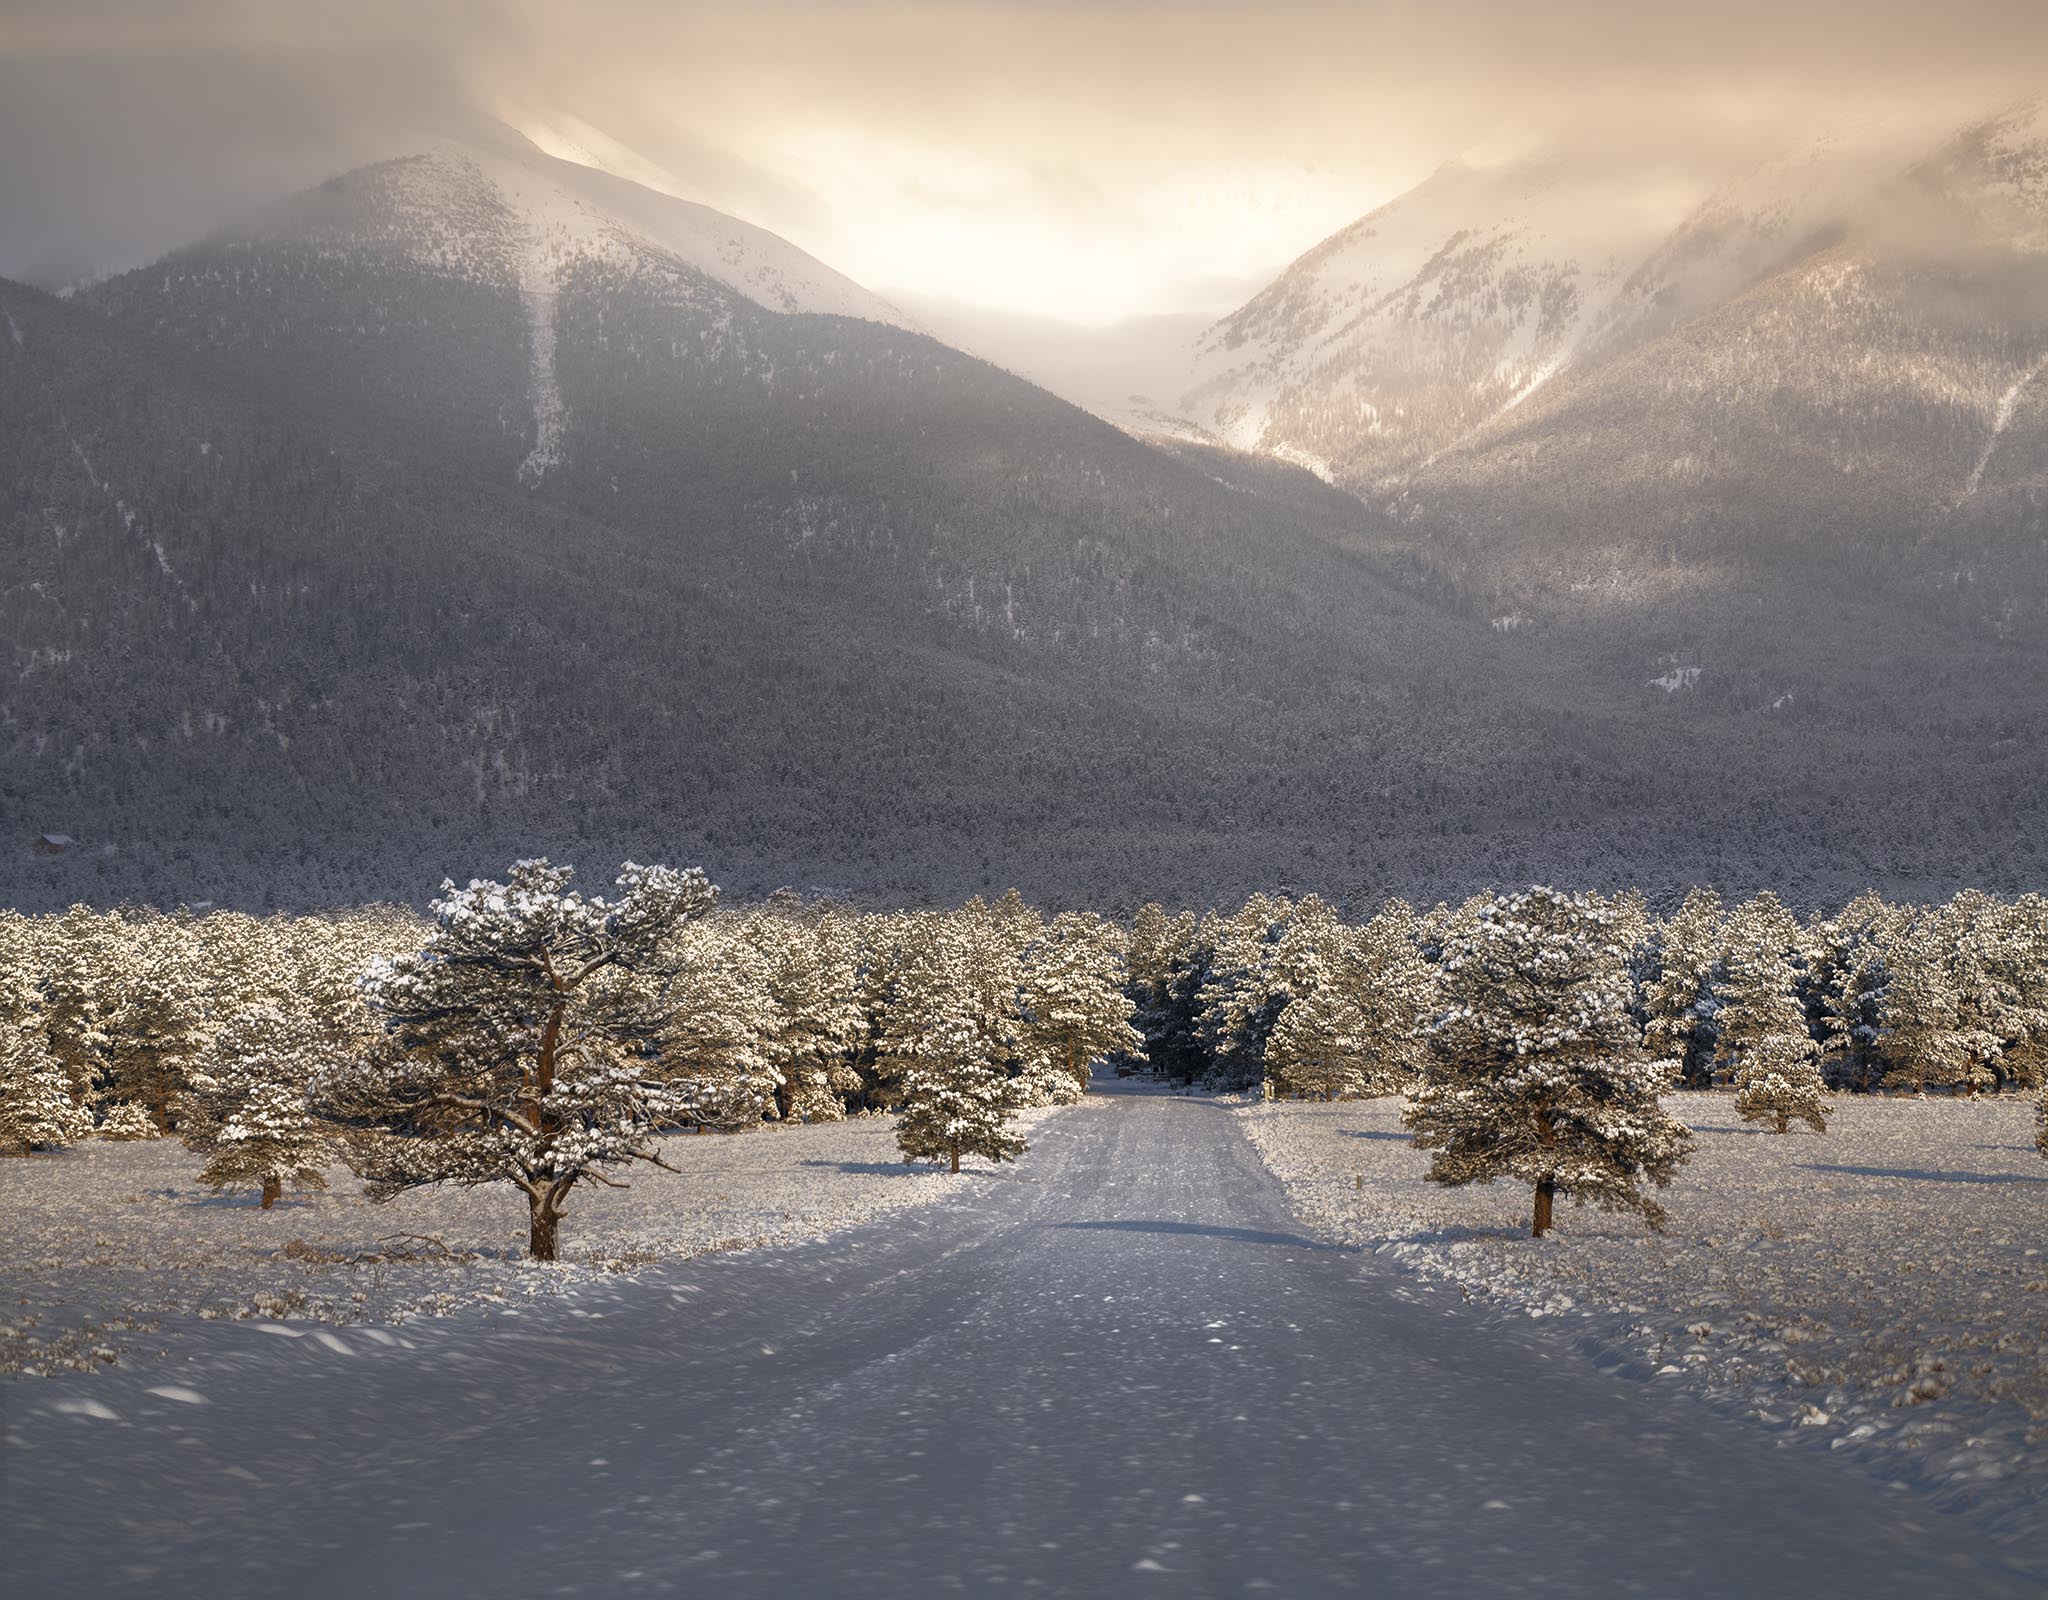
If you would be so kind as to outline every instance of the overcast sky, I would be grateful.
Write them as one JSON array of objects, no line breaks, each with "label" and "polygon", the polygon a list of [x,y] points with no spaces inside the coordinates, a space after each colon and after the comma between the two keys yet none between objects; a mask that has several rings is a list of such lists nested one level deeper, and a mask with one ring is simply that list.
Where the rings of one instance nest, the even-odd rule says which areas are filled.
[{"label": "overcast sky", "polygon": [[49,284],[133,263],[193,238],[264,198],[496,115],[562,154],[577,150],[773,229],[878,291],[906,302],[1097,325],[1139,315],[1212,314],[1229,308],[1301,251],[1463,151],[1488,159],[1558,145],[1635,164],[1677,203],[1798,137],[1882,116],[1944,129],[2048,81],[2048,0],[1740,0],[1660,7],[1651,0],[1446,0],[1351,5],[1100,3],[659,4],[654,0],[360,0],[320,4],[257,0],[0,0],[0,272]]}]

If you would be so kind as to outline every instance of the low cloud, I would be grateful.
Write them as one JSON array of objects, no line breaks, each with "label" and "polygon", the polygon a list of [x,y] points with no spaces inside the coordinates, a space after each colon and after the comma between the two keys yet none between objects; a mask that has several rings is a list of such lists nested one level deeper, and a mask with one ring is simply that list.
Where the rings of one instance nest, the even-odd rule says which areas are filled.
[{"label": "low cloud", "polygon": [[1673,204],[1805,135],[1883,117],[1937,133],[2030,88],[2020,69],[2048,60],[2048,9],[2034,0],[1966,0],[1938,9],[1896,0],[1739,0],[1713,9],[1577,0],[1543,6],[1476,0],[1365,5],[689,4],[596,0],[571,8],[518,0],[312,8],[270,0],[0,0],[0,272],[51,279],[132,263],[199,234],[268,196],[495,115],[541,128],[585,127],[688,194],[776,229],[877,288],[1088,321],[1206,307],[1459,153],[1554,148],[1621,161]]}]

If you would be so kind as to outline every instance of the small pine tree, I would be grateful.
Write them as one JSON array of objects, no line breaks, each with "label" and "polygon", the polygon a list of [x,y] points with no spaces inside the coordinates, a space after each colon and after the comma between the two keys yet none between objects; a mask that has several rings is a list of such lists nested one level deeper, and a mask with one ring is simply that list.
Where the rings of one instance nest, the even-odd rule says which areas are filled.
[{"label": "small pine tree", "polygon": [[1712,889],[1692,888],[1678,913],[1653,931],[1656,973],[1643,987],[1643,1003],[1648,1014],[1644,1042],[1653,1056],[1677,1060],[1680,1080],[1689,1086],[1704,1087],[1712,1082],[1716,1040],[1715,982],[1724,950],[1722,901]]},{"label": "small pine tree", "polygon": [[974,1031],[964,1019],[954,1018],[934,1030],[920,1056],[903,1074],[898,1142],[906,1161],[946,1158],[952,1173],[959,1173],[962,1154],[978,1154],[991,1161],[1014,1160],[1029,1147],[1006,1127],[1012,1107],[1007,1081],[978,1059]]},{"label": "small pine tree", "polygon": [[1342,971],[1351,932],[1319,896],[1308,896],[1292,909],[1266,956],[1261,983],[1274,1008],[1260,1057],[1266,1097],[1286,1094],[1332,1099],[1356,1094],[1360,1081],[1356,1015]]},{"label": "small pine tree", "polygon": [[1672,1064],[1648,1058],[1632,1014],[1624,911],[1598,895],[1568,895],[1539,887],[1490,901],[1446,940],[1442,970],[1445,1010],[1434,1025],[1431,1070],[1403,1113],[1418,1148],[1434,1153],[1428,1177],[1449,1186],[1509,1177],[1534,1186],[1534,1234],[1548,1232],[1556,1194],[1640,1215],[1655,1230],[1665,1215],[1642,1185],[1666,1186],[1693,1146],[1690,1130],[1662,1110],[1658,1096],[1670,1084]]},{"label": "small pine tree", "polygon": [[125,1142],[156,1139],[163,1136],[161,1130],[145,1108],[131,1100],[109,1104],[97,1130],[98,1137],[105,1140]]},{"label": "small pine tree", "polygon": [[100,1103],[110,1070],[109,1018],[118,1005],[119,977],[125,966],[121,919],[115,913],[101,914],[79,904],[45,924],[37,980],[40,991],[40,1014],[51,1054],[65,1074],[74,1102],[90,1107]]},{"label": "small pine tree", "polygon": [[69,1146],[89,1134],[92,1127],[90,1114],[72,1099],[68,1078],[34,1030],[0,1020],[0,1152],[12,1154]]},{"label": "small pine tree", "polygon": [[1028,1146],[1005,1126],[1014,1104],[1008,1077],[1004,1035],[985,1026],[970,966],[975,944],[967,930],[957,925],[931,927],[929,940],[913,956],[900,976],[882,1047],[895,1066],[896,1095],[901,1111],[897,1137],[906,1161],[946,1158],[956,1174],[963,1154],[979,1154],[992,1161],[1017,1158]]},{"label": "small pine tree", "polygon": [[256,1004],[237,1011],[224,1029],[213,1060],[204,1072],[194,1075],[190,1095],[196,1106],[187,1146],[210,1156],[199,1181],[215,1189],[257,1187],[262,1210],[272,1209],[288,1181],[313,1190],[327,1187],[323,1170],[335,1154],[333,1137],[309,1104],[309,1088],[333,1065],[332,1042],[323,1039],[311,1023],[272,1004]]},{"label": "small pine tree", "polygon": [[2044,1076],[2037,1098],[2036,1121],[2037,1125],[2036,1144],[2044,1159],[2048,1159],[2048,1076]]},{"label": "small pine tree", "polygon": [[1734,1071],[1737,1113],[1746,1121],[1772,1123],[1775,1133],[1786,1133],[1793,1118],[1804,1122],[1817,1133],[1825,1133],[1828,1108],[1817,1062],[1818,1048],[1808,1031],[1805,1013],[1795,994],[1796,973],[1791,954],[1801,935],[1796,920],[1768,891],[1738,908],[1728,924],[1726,970],[1722,983],[1723,1005],[1718,1015],[1719,1033],[1718,1060]]}]

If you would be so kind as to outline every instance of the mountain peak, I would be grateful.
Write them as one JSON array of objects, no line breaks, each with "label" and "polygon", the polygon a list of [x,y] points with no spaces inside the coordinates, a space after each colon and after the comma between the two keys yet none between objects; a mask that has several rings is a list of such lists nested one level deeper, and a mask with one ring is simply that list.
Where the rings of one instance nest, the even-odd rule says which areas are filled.
[{"label": "mountain peak", "polygon": [[766,229],[608,172],[548,155],[510,126],[498,124],[474,137],[439,141],[418,154],[359,168],[256,214],[233,235],[311,234],[327,246],[366,245],[399,252],[429,271],[514,282],[525,292],[548,292],[572,265],[592,260],[632,266],[679,266],[710,278],[774,313],[847,316],[907,328],[916,326],[900,310]]}]

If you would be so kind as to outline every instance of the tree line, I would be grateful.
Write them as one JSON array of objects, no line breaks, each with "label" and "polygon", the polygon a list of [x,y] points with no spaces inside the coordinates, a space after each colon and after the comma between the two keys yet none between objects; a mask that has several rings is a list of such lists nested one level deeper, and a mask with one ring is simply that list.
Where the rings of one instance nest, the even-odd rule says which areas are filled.
[{"label": "tree line", "polygon": [[1190,1087],[1329,1099],[1403,1094],[1407,1124],[1440,1183],[1512,1178],[1531,1184],[1539,1233],[1559,1193],[1662,1220],[1647,1190],[1669,1183],[1691,1136],[1658,1102],[1673,1087],[1733,1086],[1737,1113],[1774,1131],[1825,1130],[1831,1093],[2036,1090],[2048,1147],[2048,899],[1966,892],[1940,906],[1893,905],[1872,894],[1803,921],[1767,892],[1730,909],[1706,889],[1660,918],[1636,894],[1494,893],[1422,912],[1397,899],[1355,924],[1315,896],[1256,895],[1231,912],[1141,908],[1127,926],[1081,911],[1045,916],[1015,893],[942,911],[867,912],[787,894],[727,907],[700,871],[627,865],[607,896],[573,890],[570,869],[523,860],[500,882],[445,883],[430,920],[390,906],[303,917],[145,910],[0,916],[0,1150],[56,1149],[84,1138],[178,1137],[205,1156],[204,1183],[259,1191],[264,1206],[342,1160],[382,1199],[428,1183],[511,1183],[527,1197],[531,1253],[552,1260],[571,1192],[634,1163],[667,1164],[655,1135],[894,1112],[904,1160],[1010,1159],[1025,1147],[1008,1123],[1015,1110],[1080,1100],[1098,1066]]}]

